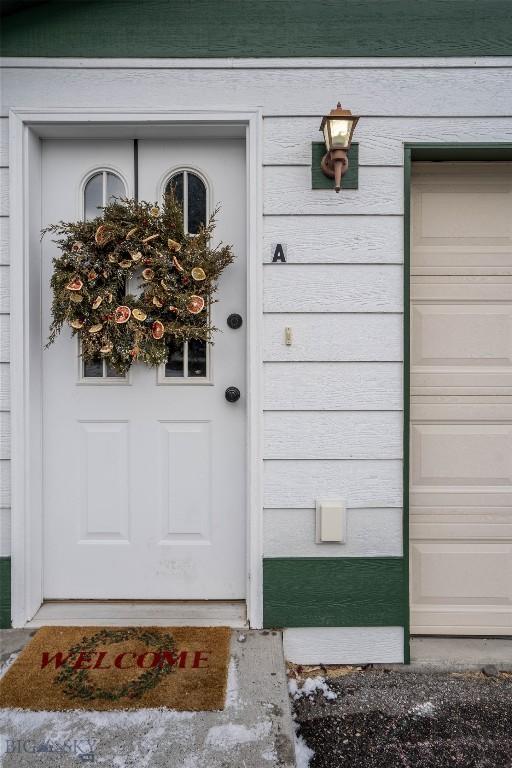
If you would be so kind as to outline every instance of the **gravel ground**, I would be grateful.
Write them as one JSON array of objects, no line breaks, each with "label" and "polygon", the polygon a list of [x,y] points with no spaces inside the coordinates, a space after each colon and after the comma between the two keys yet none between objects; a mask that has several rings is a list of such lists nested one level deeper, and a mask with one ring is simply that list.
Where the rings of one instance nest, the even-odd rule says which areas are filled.
[{"label": "gravel ground", "polygon": [[[338,698],[328,701],[323,693],[317,692],[309,698],[304,696],[293,702],[299,733],[315,753],[309,768],[507,768],[512,768],[512,673],[502,673],[490,677],[478,672],[440,673],[419,673],[351,668],[324,675],[329,686]],[[308,675],[301,671],[291,670],[291,676],[304,679]]]}]

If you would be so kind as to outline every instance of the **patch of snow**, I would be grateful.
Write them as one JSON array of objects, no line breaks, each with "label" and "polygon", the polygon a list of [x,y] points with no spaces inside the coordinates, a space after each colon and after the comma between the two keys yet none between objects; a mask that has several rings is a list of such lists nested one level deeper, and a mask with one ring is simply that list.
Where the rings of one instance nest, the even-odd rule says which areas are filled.
[{"label": "patch of snow", "polygon": [[333,700],[337,699],[337,694],[333,691],[330,688],[323,677],[319,676],[312,678],[307,678],[301,687],[295,679],[290,679],[288,683],[288,689],[291,697],[295,700],[297,700],[304,696],[311,698],[318,692],[322,693],[325,699],[329,700]]},{"label": "patch of snow", "polygon": [[228,723],[224,725],[213,726],[209,730],[205,740],[205,746],[217,749],[231,749],[241,744],[259,741],[269,735],[272,725],[270,721],[266,720],[257,724],[250,728],[243,724]]},{"label": "patch of snow", "polygon": [[409,714],[419,717],[433,717],[435,710],[434,704],[430,701],[429,701],[416,705],[409,710]]},{"label": "patch of snow", "polygon": [[185,758],[185,762],[183,763],[182,768],[198,768],[199,764],[198,759],[199,761],[199,755],[196,753],[192,753]]},{"label": "patch of snow", "polygon": [[272,747],[268,748],[264,751],[263,752],[261,756],[264,761],[270,762],[276,765],[277,764],[278,756],[276,750]]},{"label": "patch of snow", "polygon": [[298,734],[299,727],[298,723],[294,722],[294,736],[295,756],[296,768],[309,768],[310,762],[316,753],[306,744],[302,736]]},{"label": "patch of snow", "polygon": [[158,708],[130,710],[104,711],[68,710],[64,712],[52,711],[34,711],[14,708],[0,710],[5,723],[9,722],[22,732],[29,732],[42,727],[66,731],[71,727],[76,727],[77,723],[81,725],[90,725],[100,729],[123,728],[130,728],[147,725],[153,728],[162,725],[179,720],[189,720],[197,715],[197,712],[180,711]]},{"label": "patch of snow", "polygon": [[0,678],[3,677],[3,676],[12,665],[16,659],[19,654],[17,653],[12,653],[0,666]]},{"label": "patch of snow", "polygon": [[240,703],[238,674],[237,665],[233,656],[230,660],[228,670],[227,687],[225,703],[225,707],[229,709],[233,708],[238,709]]}]

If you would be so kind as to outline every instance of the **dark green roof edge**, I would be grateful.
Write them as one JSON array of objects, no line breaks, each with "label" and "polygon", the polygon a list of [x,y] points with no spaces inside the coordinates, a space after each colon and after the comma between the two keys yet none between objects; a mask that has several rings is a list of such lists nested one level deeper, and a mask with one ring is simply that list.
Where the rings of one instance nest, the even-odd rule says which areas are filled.
[{"label": "dark green roof edge", "polygon": [[1,54],[6,57],[160,58],[363,57],[412,57],[499,56],[512,55],[512,3],[508,0],[346,0],[185,0],[25,0],[3,0],[1,5],[3,20],[0,36]]}]

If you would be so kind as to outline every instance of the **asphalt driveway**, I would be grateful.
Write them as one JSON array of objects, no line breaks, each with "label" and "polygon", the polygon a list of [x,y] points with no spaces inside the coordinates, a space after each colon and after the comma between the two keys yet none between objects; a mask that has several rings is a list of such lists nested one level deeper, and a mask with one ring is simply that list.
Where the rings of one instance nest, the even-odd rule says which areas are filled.
[{"label": "asphalt driveway", "polygon": [[396,670],[344,668],[333,671],[334,676],[325,675],[328,686],[336,698],[319,691],[294,701],[295,714],[303,740],[314,752],[309,768],[488,768],[512,768],[512,673],[490,669],[491,677],[477,671],[457,672],[401,672]]}]

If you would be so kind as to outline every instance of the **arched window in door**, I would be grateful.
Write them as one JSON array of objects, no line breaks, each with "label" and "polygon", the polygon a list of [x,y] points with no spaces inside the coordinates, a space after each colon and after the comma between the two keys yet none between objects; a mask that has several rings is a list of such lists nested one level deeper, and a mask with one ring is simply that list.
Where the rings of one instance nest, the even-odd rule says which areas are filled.
[{"label": "arched window in door", "polygon": [[[127,193],[124,183],[120,176],[111,171],[103,170],[98,170],[86,182],[83,192],[83,204],[84,220],[91,220],[102,214],[100,210],[115,198],[125,197]],[[111,367],[106,359],[100,358],[87,362],[81,361],[82,379],[89,381],[101,379],[125,379],[126,377],[120,375]]]},{"label": "arched window in door", "polygon": [[186,170],[173,173],[166,186],[166,193],[172,190],[183,208],[184,230],[189,234],[198,234],[201,225],[206,225],[207,219],[207,188],[205,183],[201,177],[192,171]]},{"label": "arched window in door", "polygon": [[114,199],[126,196],[126,189],[123,180],[116,174],[110,171],[104,170],[100,170],[89,178],[84,188],[84,199],[83,203],[84,215],[84,220],[89,220],[101,215],[101,209]]}]

